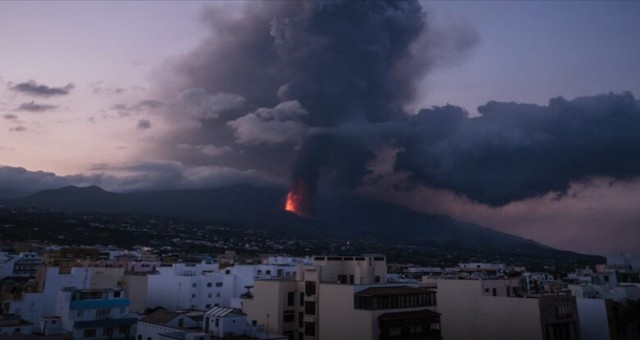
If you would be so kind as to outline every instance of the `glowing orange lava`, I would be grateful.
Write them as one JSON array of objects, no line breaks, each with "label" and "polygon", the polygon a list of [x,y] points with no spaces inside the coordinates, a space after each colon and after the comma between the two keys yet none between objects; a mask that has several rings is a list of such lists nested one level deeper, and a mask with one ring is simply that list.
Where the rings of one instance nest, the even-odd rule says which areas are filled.
[{"label": "glowing orange lava", "polygon": [[308,187],[304,180],[300,179],[296,179],[293,183],[287,195],[285,206],[285,210],[304,216],[308,215],[310,206],[309,203],[309,192]]}]

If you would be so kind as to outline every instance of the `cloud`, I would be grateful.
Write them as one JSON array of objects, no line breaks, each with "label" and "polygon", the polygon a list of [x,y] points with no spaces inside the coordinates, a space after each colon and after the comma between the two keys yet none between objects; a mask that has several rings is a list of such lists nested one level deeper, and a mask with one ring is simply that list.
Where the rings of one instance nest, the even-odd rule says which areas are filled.
[{"label": "cloud", "polygon": [[236,142],[243,144],[262,143],[273,144],[287,142],[298,142],[299,144],[308,128],[301,121],[304,116],[308,115],[308,111],[301,107],[298,101],[294,100],[280,103],[273,108],[261,108],[255,111],[237,119],[226,123],[235,129]]},{"label": "cloud", "polygon": [[490,102],[478,108],[481,117],[468,118],[461,108],[450,106],[423,110],[410,121],[411,126],[402,130],[396,144],[399,149],[395,170],[410,173],[409,182],[420,183],[430,187],[450,190],[478,202],[494,206],[501,206],[513,201],[542,196],[551,192],[561,196],[566,194],[571,183],[591,177],[609,177],[619,179],[629,179],[640,175],[640,134],[640,106],[631,93],[600,95],[569,100],[559,97],[550,100],[547,106],[528,104]]},{"label": "cloud", "polygon": [[9,131],[14,132],[22,132],[27,131],[27,128],[25,126],[19,125],[20,126],[16,126],[9,129]]},{"label": "cloud", "polygon": [[71,83],[63,87],[51,87],[44,85],[38,85],[34,80],[29,80],[28,82],[20,83],[10,87],[11,90],[33,96],[48,97],[55,96],[68,95],[75,86]]},{"label": "cloud", "polygon": [[[474,46],[477,36],[471,29],[452,30],[451,37],[460,43],[444,48],[442,42],[447,36],[446,30],[434,38],[432,26],[418,1],[396,1],[338,2],[294,1],[288,2],[262,2],[243,7],[233,15],[224,15],[213,7],[203,15],[204,22],[211,28],[211,33],[197,49],[177,60],[174,65],[175,77],[168,77],[159,97],[167,106],[163,116],[173,128],[158,137],[159,143],[144,153],[163,159],[174,159],[192,165],[205,165],[211,160],[205,155],[174,147],[181,144],[226,146],[236,151],[218,156],[216,161],[228,167],[260,169],[275,176],[286,178],[296,173],[294,166],[304,167],[297,152],[318,146],[304,147],[314,135],[324,134],[323,140],[336,139],[334,145],[354,144],[343,149],[354,153],[350,159],[364,161],[355,168],[354,162],[348,162],[354,174],[366,173],[368,158],[360,155],[373,153],[369,145],[380,144],[380,136],[371,135],[378,125],[405,120],[407,116],[402,107],[413,100],[418,82],[439,60],[453,59],[459,54],[465,54]],[[325,159],[302,158],[319,167],[336,168],[330,154],[322,152]],[[361,141],[365,136],[375,138],[375,142]],[[410,71],[403,66],[411,64]]]},{"label": "cloud", "polygon": [[118,192],[189,189],[214,188],[243,183],[247,183],[261,186],[280,187],[284,184],[256,170],[239,170],[230,168],[211,166],[187,167],[177,162],[142,162],[116,165],[108,164],[96,164],[91,169],[97,172],[89,175],[81,174],[61,176],[51,172],[37,171],[30,171],[20,167],[0,166],[0,181],[3,185],[0,189],[31,193],[42,190],[58,188],[71,185],[80,186],[96,185],[108,190]]},{"label": "cloud", "polygon": [[212,157],[216,157],[233,151],[233,149],[227,146],[219,147],[209,144],[210,145],[206,145],[196,146],[196,148],[200,150],[200,152],[208,156]]},{"label": "cloud", "polygon": [[57,106],[55,105],[43,104],[36,103],[33,101],[29,102],[23,103],[17,108],[17,110],[35,112],[43,112],[53,110],[57,108]]},{"label": "cloud", "polygon": [[3,118],[7,120],[14,120],[18,118],[18,116],[13,114],[6,114],[2,115]]},{"label": "cloud", "polygon": [[145,130],[151,128],[151,122],[147,119],[142,119],[138,121],[137,126],[136,128],[139,130]]}]

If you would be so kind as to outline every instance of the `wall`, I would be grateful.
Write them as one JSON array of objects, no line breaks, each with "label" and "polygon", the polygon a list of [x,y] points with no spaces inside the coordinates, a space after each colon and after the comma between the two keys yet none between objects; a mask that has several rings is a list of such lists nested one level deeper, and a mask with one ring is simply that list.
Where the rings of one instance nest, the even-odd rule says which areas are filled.
[{"label": "wall", "polygon": [[579,321],[582,340],[610,340],[609,330],[605,300],[601,299],[590,299],[576,298],[578,310]]},{"label": "wall", "polygon": [[535,340],[542,339],[542,333],[538,299],[533,298],[527,299],[523,298],[484,296],[483,281],[479,280],[448,280],[442,279],[438,280],[437,311],[441,313],[441,327],[443,339],[468,339],[487,340],[506,339]]}]

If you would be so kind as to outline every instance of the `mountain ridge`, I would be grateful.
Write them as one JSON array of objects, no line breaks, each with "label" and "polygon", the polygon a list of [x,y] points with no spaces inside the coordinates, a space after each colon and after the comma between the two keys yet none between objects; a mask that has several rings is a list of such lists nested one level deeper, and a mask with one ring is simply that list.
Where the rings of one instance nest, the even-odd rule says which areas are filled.
[{"label": "mountain ridge", "polygon": [[422,213],[402,206],[376,201],[354,194],[330,194],[318,195],[313,217],[303,217],[283,210],[286,193],[284,190],[246,185],[235,185],[216,189],[146,191],[126,193],[114,193],[95,186],[87,187],[66,187],[41,191],[21,198],[1,200],[6,206],[43,208],[79,212],[133,213],[205,220],[222,220],[290,233],[316,233],[320,236],[329,233],[352,237],[371,238],[394,243],[447,249],[452,248],[487,250],[519,254],[574,253],[555,249],[537,242],[475,224],[459,221],[447,216]]}]

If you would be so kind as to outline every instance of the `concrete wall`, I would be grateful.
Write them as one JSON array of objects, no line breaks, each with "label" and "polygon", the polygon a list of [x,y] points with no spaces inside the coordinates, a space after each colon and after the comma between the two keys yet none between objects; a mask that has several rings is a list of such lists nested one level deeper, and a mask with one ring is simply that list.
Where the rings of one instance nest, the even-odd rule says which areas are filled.
[{"label": "concrete wall", "polygon": [[579,298],[576,299],[577,303],[581,335],[583,340],[609,340],[610,338],[605,299],[587,299]]},{"label": "concrete wall", "polygon": [[542,339],[541,321],[539,314],[539,304],[537,299],[527,299],[523,298],[484,296],[483,281],[479,280],[443,280],[438,280],[437,311],[441,313],[441,327],[443,339],[463,339],[490,340],[507,339],[536,340]]}]

